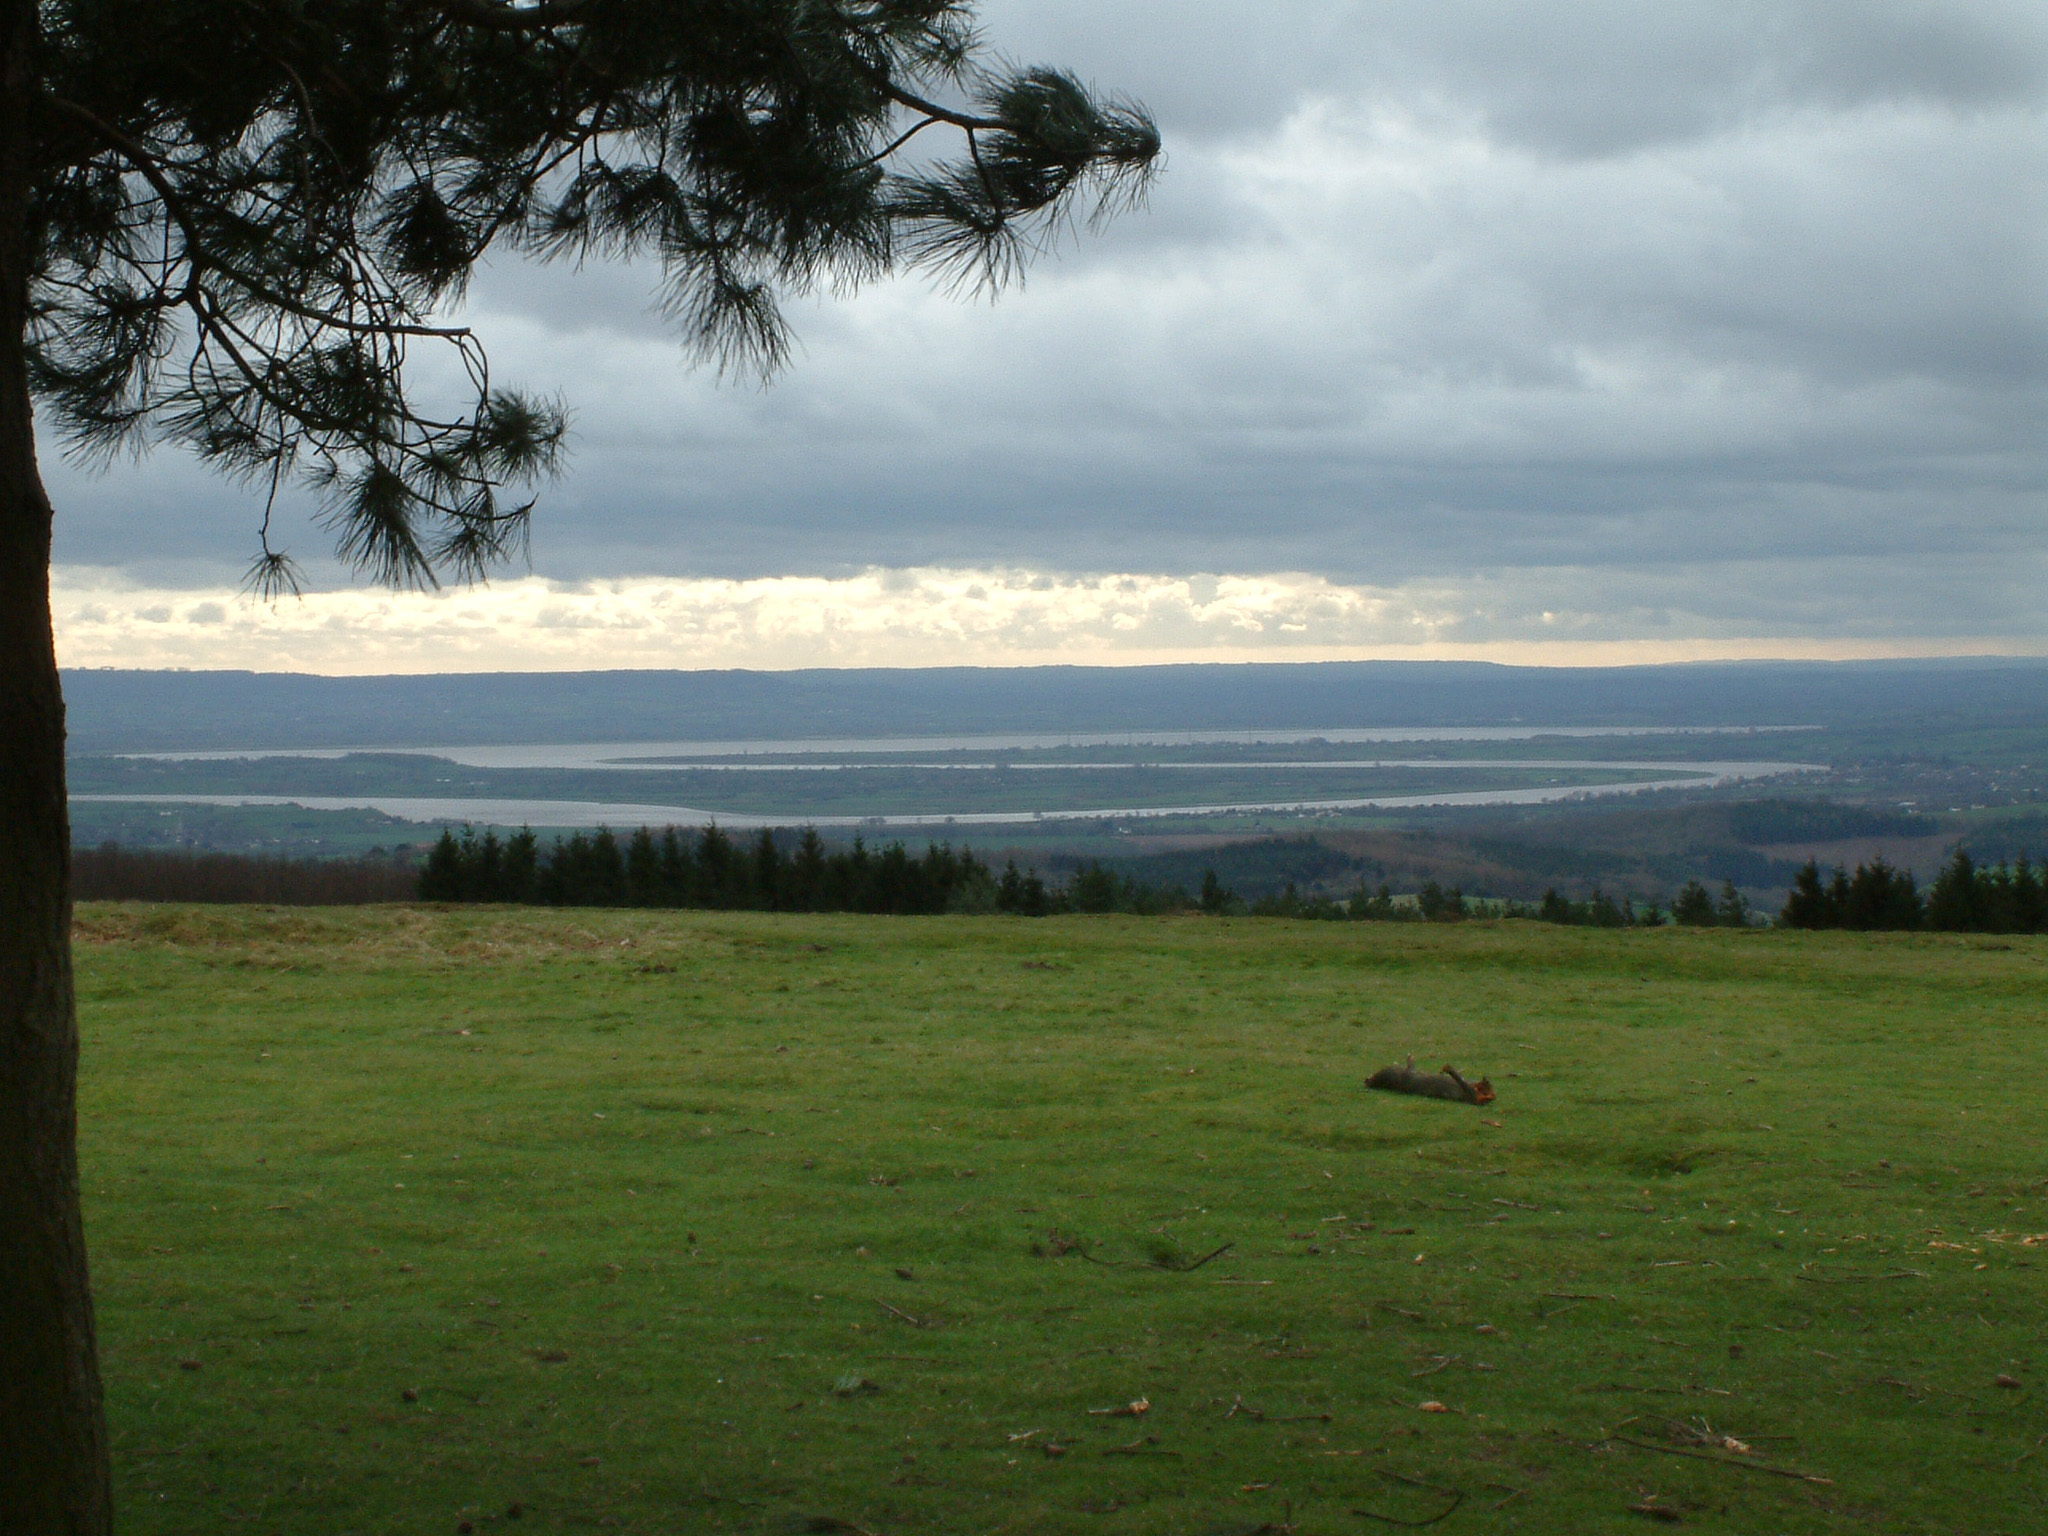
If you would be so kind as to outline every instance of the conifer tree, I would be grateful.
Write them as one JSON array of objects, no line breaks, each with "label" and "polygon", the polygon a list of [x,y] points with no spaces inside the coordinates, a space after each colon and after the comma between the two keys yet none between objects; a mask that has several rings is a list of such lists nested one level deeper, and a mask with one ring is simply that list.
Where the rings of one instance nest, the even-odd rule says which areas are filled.
[{"label": "conifer tree", "polygon": [[1202,911],[1211,915],[1221,915],[1228,907],[1230,896],[1213,868],[1205,868],[1199,894],[1199,904]]},{"label": "conifer tree", "polygon": [[2022,933],[2038,933],[2048,929],[2048,888],[2023,852],[2018,858],[2014,867],[2010,898],[2012,911],[2011,931]]},{"label": "conifer tree", "polygon": [[1090,860],[1077,871],[1069,884],[1069,897],[1076,910],[1083,913],[1108,913],[1117,909],[1122,892],[1118,877],[1097,860]]},{"label": "conifer tree", "polygon": [[792,907],[806,911],[819,910],[826,898],[826,855],[822,841],[813,827],[805,827],[791,864]]},{"label": "conifer tree", "polygon": [[1722,889],[1714,908],[1714,921],[1721,926],[1744,928],[1750,924],[1750,905],[1731,879],[1724,880]]},{"label": "conifer tree", "polygon": [[786,904],[783,898],[783,869],[784,863],[771,831],[763,827],[757,836],[753,861],[753,880],[755,904],[765,910],[779,910]]},{"label": "conifer tree", "polygon": [[653,907],[661,904],[662,892],[660,851],[650,827],[641,826],[628,839],[624,857],[624,873],[627,904],[638,907]]},{"label": "conifer tree", "polygon": [[1846,924],[1851,895],[1851,878],[1844,866],[1838,864],[1835,868],[1827,890],[1827,908],[1832,916],[1834,927]]},{"label": "conifer tree", "polygon": [[535,886],[538,862],[538,846],[536,838],[530,827],[523,827],[507,841],[504,863],[504,888],[500,899],[517,904],[536,900]]},{"label": "conifer tree", "polygon": [[487,828],[479,839],[472,828],[465,830],[466,877],[464,883],[464,899],[483,902],[495,902],[504,900],[503,848],[497,837],[495,829]]},{"label": "conifer tree", "polygon": [[1855,930],[1893,930],[1918,928],[1922,920],[1922,904],[1911,872],[1893,869],[1881,856],[1867,864],[1859,864],[1847,887],[1847,895],[1842,908],[1842,925]]},{"label": "conifer tree", "polygon": [[[1076,210],[1110,213],[1139,193],[1158,156],[1158,134],[1139,108],[1095,96],[1062,70],[989,63],[979,51],[968,0],[723,0],[0,0],[0,1298],[0,1505],[13,1536],[105,1533],[112,1518],[75,1157],[75,1061],[63,720],[47,590],[53,513],[35,467],[38,419],[88,459],[168,441],[269,490],[299,480],[324,497],[343,557],[378,579],[419,587],[480,574],[523,545],[533,485],[560,468],[564,410],[495,379],[478,336],[446,316],[486,253],[572,259],[643,256],[660,267],[662,304],[688,343],[722,366],[773,370],[789,352],[780,298],[917,265],[970,287],[997,287]],[[435,349],[469,382],[467,402],[446,410],[409,389],[406,361]],[[257,591],[289,592],[300,578],[266,511],[250,573]]]},{"label": "conifer tree", "polygon": [[1835,926],[1839,923],[1839,914],[1832,913],[1827,891],[1823,888],[1816,862],[1810,859],[1796,874],[1786,903],[1778,919],[1783,926],[1804,929],[1816,929]]},{"label": "conifer tree", "polygon": [[421,868],[417,889],[418,897],[424,901],[456,901],[462,899],[461,852],[452,829],[444,827],[439,838],[430,850]]},{"label": "conifer tree", "polygon": [[1672,911],[1674,922],[1684,926],[1713,926],[1716,920],[1716,912],[1712,896],[1697,879],[1688,881],[1673,900]]},{"label": "conifer tree", "polygon": [[1424,884],[1418,895],[1417,904],[1420,915],[1424,921],[1460,921],[1469,915],[1461,889],[1454,887],[1447,890],[1438,882],[1433,880]]},{"label": "conifer tree", "polygon": [[680,908],[689,904],[694,872],[694,860],[684,839],[676,827],[670,826],[664,829],[660,842],[660,862],[663,905]]},{"label": "conifer tree", "polygon": [[1925,917],[1929,928],[1950,931],[1969,931],[1982,923],[1981,900],[1976,866],[1964,848],[1958,846],[1938,874],[1928,893]]}]

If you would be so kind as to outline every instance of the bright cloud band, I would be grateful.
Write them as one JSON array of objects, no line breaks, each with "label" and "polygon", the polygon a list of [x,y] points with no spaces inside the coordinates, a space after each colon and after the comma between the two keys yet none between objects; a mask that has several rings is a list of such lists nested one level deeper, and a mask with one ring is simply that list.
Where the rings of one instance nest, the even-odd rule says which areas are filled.
[{"label": "bright cloud band", "polygon": [[1858,639],[1673,633],[1646,640],[1616,632],[1608,615],[1505,611],[1483,585],[1387,588],[1341,585],[1306,573],[1193,577],[1138,574],[1055,575],[1025,570],[878,569],[841,578],[785,576],[746,580],[649,578],[568,585],[535,578],[430,594],[358,588],[318,592],[271,606],[230,591],[153,590],[100,579],[95,571],[60,571],[53,592],[59,654],[66,667],[223,668],[339,674],[646,668],[760,668],[1337,660],[1388,657],[1585,665],[1759,657],[1842,659],[1889,656],[2039,653],[2038,642],[1972,637]]}]

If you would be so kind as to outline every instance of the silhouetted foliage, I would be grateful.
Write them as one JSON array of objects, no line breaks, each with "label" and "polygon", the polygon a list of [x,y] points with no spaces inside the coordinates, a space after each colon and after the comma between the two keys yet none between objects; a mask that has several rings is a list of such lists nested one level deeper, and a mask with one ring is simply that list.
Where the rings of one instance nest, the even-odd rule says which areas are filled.
[{"label": "silhouetted foliage", "polygon": [[1345,920],[1355,915],[1349,904],[1324,896],[1302,896],[1294,882],[1289,881],[1279,893],[1252,902],[1247,909],[1251,915],[1330,921]]},{"label": "silhouetted foliage", "polygon": [[2005,933],[2048,933],[2048,884],[2023,852],[2014,864],[1981,868],[1959,847],[1928,890],[1924,911],[1925,926],[1936,930]]},{"label": "silhouetted foliage", "polygon": [[[609,828],[557,839],[543,850],[525,829],[502,844],[493,831],[445,831],[420,870],[415,894],[432,901],[534,903],[555,906],[615,906],[790,911],[826,910],[908,914],[990,909],[999,905],[999,890],[988,869],[969,851],[938,844],[914,858],[897,842],[875,852],[857,837],[849,848],[830,853],[809,828],[787,849],[766,829],[744,847],[715,825],[695,831],[638,829],[622,843]],[[1037,887],[1015,910],[1053,910],[1054,896],[1034,873],[1017,881],[1021,892]]]},{"label": "silhouetted foliage", "polygon": [[1781,925],[1794,928],[1818,929],[1832,926],[1830,892],[1822,884],[1817,864],[1811,859],[1797,872],[1785,906],[1778,915]]},{"label": "silhouetted foliage", "polygon": [[1349,914],[1353,919],[1369,921],[1395,921],[1413,918],[1417,915],[1414,910],[1397,903],[1388,884],[1382,882],[1369,897],[1362,881],[1357,892],[1349,901]]},{"label": "silhouetted foliage", "polygon": [[1725,880],[1714,909],[1715,922],[1718,926],[1733,927],[1749,927],[1751,914],[1750,905],[1731,879]]},{"label": "silhouetted foliage", "polygon": [[[1653,916],[1640,919],[1628,898],[1619,903],[1596,887],[1585,901],[1573,902],[1552,888],[1547,889],[1534,914],[1540,920],[1564,925],[1615,928],[1658,924],[1662,915],[1653,907],[1646,910]],[[1520,916],[1525,914],[1519,907],[1513,907],[1507,915]]]},{"label": "silhouetted foliage", "polygon": [[1682,926],[1715,926],[1717,915],[1712,897],[1703,885],[1696,879],[1687,882],[1674,899],[1672,906],[1673,921]]},{"label": "silhouetted foliage", "polygon": [[[1911,871],[1894,869],[1881,857],[1868,864],[1859,864],[1853,875],[1838,866],[1824,885],[1817,864],[1811,860],[1799,870],[1778,920],[1781,926],[1810,929],[1844,928],[1865,931],[1918,929],[1926,918],[1923,902]],[[1965,867],[1959,884],[1951,883],[1951,898],[1968,907],[1975,873],[1968,869],[1968,858],[1958,850],[1958,857]]]},{"label": "silhouetted foliage", "polygon": [[1047,886],[1035,868],[1026,873],[1019,871],[1015,861],[1010,860],[997,886],[996,907],[1000,912],[1029,917],[1049,916],[1053,908]]},{"label": "silhouetted foliage", "polygon": [[1464,920],[1470,913],[1461,890],[1455,886],[1447,890],[1434,880],[1424,883],[1417,897],[1417,910],[1424,921],[1454,922]]}]

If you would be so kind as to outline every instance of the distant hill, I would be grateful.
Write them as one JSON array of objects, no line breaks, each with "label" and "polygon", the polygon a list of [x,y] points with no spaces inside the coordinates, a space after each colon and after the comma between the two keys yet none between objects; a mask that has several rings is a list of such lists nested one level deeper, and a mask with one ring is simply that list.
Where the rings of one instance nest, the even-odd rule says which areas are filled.
[{"label": "distant hill", "polygon": [[959,733],[1537,724],[1597,726],[1820,725],[1841,729],[1910,722],[2037,721],[2048,715],[2048,660],[1974,660],[1864,663],[1725,663],[1567,670],[1427,662],[793,671],[637,671],[337,677],[242,672],[94,670],[65,672],[73,752],[372,747]]}]

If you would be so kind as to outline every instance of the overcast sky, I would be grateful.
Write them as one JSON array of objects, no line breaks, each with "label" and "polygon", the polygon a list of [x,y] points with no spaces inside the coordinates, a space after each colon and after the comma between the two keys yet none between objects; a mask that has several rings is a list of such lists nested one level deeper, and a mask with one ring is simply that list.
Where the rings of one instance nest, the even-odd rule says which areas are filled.
[{"label": "overcast sky", "polygon": [[[820,663],[1236,654],[1595,654],[1805,654],[2048,648],[2048,6],[2016,0],[1578,1],[1340,0],[990,0],[986,32],[1005,55],[1058,62],[1154,108],[1169,157],[1148,209],[1068,246],[992,307],[906,280],[793,307],[802,343],[790,371],[763,390],[694,369],[648,307],[648,272],[494,267],[470,301],[500,377],[567,398],[575,413],[574,461],[537,513],[532,581],[420,604],[347,599],[275,616],[228,599],[252,550],[253,502],[170,452],[91,478],[44,454],[59,512],[60,634],[68,662],[261,665],[268,634],[290,664],[321,669],[471,667],[528,655],[536,592],[637,616],[636,665],[803,665],[808,632]],[[764,595],[828,617],[751,643]],[[604,622],[532,664],[608,665]],[[303,560],[324,547],[302,508],[286,539]],[[975,590],[979,628],[934,617]],[[1279,595],[1252,616],[1217,591]]]}]

